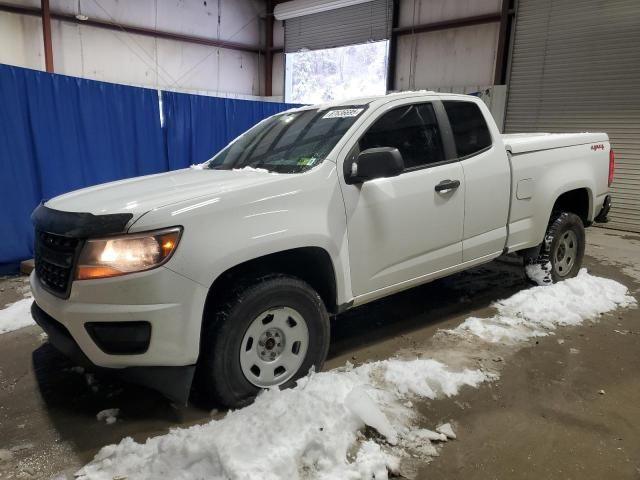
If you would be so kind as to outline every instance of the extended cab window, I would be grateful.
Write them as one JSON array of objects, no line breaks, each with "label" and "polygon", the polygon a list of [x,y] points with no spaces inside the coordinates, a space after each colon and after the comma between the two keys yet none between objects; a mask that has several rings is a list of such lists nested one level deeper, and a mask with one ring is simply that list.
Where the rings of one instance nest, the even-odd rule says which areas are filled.
[{"label": "extended cab window", "polygon": [[380,117],[359,140],[359,151],[377,147],[396,147],[402,154],[406,169],[418,168],[445,160],[442,141],[432,104],[428,103],[407,105],[393,109]]},{"label": "extended cab window", "polygon": [[452,129],[457,150],[457,155],[459,158],[472,155],[491,146],[491,136],[486,122],[484,116],[479,108],[475,103],[466,101],[444,101],[443,103]]},{"label": "extended cab window", "polygon": [[297,173],[305,171],[321,163],[364,110],[367,106],[354,106],[352,107],[336,107],[328,109],[307,109],[273,116],[255,126],[226,147],[208,162],[208,168],[225,170],[240,169],[247,167],[263,169],[278,173]]}]

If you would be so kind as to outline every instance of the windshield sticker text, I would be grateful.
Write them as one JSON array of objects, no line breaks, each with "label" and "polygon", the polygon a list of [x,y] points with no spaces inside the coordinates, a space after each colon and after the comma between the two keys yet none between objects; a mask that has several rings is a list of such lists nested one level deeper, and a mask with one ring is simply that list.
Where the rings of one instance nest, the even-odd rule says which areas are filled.
[{"label": "windshield sticker text", "polygon": [[328,112],[322,117],[323,119],[332,118],[340,118],[355,117],[359,115],[364,109],[360,108],[349,108],[351,109],[346,109],[332,110]]}]

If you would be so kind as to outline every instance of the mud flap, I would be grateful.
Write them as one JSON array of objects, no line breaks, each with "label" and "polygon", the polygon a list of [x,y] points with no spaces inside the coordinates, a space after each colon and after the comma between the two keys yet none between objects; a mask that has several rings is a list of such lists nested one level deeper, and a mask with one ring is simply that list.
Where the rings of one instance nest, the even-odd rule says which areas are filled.
[{"label": "mud flap", "polygon": [[594,220],[599,223],[606,223],[609,221],[608,218],[608,214],[611,208],[611,198],[608,194],[603,203],[603,206],[601,210]]},{"label": "mud flap", "polygon": [[123,380],[150,388],[160,393],[177,404],[186,405],[189,399],[192,384],[196,367],[195,365],[185,366],[137,367],[131,367],[125,368],[117,372],[117,373]]}]

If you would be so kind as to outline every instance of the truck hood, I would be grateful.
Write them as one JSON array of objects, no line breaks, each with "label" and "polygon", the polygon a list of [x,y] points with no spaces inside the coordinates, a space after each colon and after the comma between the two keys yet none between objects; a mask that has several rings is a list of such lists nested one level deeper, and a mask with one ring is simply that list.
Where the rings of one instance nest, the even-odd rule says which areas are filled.
[{"label": "truck hood", "polygon": [[45,205],[52,209],[64,211],[91,213],[95,215],[119,213],[131,213],[135,219],[148,211],[181,202],[203,197],[216,196],[229,192],[277,181],[290,175],[270,173],[251,169],[235,170],[214,170],[194,168],[112,182],[74,191],[51,199]]}]

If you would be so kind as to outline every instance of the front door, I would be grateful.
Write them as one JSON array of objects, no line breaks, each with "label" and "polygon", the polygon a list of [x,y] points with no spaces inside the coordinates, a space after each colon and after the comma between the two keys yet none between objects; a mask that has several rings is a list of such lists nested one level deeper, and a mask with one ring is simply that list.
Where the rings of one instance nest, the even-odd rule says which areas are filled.
[{"label": "front door", "polygon": [[461,263],[464,214],[464,176],[461,164],[446,155],[432,102],[389,107],[358,140],[347,160],[365,149],[376,147],[397,147],[405,161],[405,171],[397,177],[377,179],[357,185],[345,185],[345,195],[352,288],[354,296],[368,295],[377,296],[374,292],[410,284],[414,281]]}]

